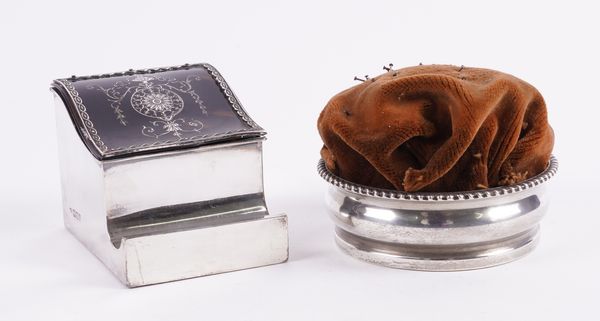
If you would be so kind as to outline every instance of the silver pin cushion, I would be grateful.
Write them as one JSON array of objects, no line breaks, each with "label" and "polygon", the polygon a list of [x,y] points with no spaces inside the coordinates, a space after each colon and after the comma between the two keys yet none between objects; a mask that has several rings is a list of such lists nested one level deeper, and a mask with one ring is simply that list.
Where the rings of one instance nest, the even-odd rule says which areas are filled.
[{"label": "silver pin cushion", "polygon": [[520,258],[533,250],[538,242],[540,221],[548,209],[547,183],[556,173],[558,166],[556,158],[552,156],[546,169],[538,175],[515,185],[464,192],[434,193],[412,193],[374,188],[353,183],[336,176],[327,169],[323,160],[318,163],[318,174],[330,184],[326,197],[327,209],[335,224],[335,236],[337,245],[346,253],[364,261],[395,268],[429,271],[456,271],[483,268],[503,264]]}]

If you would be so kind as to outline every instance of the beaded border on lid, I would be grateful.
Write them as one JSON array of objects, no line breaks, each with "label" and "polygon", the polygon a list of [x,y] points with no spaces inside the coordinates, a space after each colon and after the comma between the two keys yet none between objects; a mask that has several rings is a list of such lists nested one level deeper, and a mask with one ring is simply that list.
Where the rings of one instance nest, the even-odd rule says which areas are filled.
[{"label": "beaded border on lid", "polygon": [[[76,111],[83,125],[79,130],[82,134],[84,139],[88,140],[94,145],[101,159],[113,158],[132,153],[148,152],[165,148],[171,148],[179,146],[185,147],[200,144],[204,141],[211,142],[216,139],[236,134],[251,134],[255,133],[261,136],[265,134],[264,130],[253,121],[244,109],[239,101],[225,80],[217,70],[212,65],[205,63],[199,64],[186,64],[178,66],[142,69],[135,70],[131,69],[127,71],[86,76],[72,76],[68,78],[59,79],[55,80],[55,84],[63,88],[65,92],[73,103]],[[203,67],[216,83],[234,112],[239,118],[244,123],[249,127],[236,130],[210,134],[197,135],[189,137],[185,137],[175,140],[158,140],[154,142],[135,145],[112,147],[106,146],[101,136],[96,129],[87,112],[87,108],[73,85],[74,82],[85,80],[151,74],[172,71],[182,70]]]}]

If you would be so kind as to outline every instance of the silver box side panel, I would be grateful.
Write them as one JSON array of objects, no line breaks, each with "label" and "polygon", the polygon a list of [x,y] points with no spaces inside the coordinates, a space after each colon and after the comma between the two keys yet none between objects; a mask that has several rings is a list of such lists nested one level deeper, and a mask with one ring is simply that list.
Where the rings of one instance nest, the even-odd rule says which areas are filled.
[{"label": "silver box side panel", "polygon": [[64,223],[66,228],[111,270],[122,281],[126,281],[124,259],[124,252],[116,249],[112,245],[108,231],[104,196],[103,169],[102,163],[94,158],[87,149],[77,134],[63,101],[55,92],[54,94],[56,119],[57,125],[58,147],[61,178],[61,183]]}]

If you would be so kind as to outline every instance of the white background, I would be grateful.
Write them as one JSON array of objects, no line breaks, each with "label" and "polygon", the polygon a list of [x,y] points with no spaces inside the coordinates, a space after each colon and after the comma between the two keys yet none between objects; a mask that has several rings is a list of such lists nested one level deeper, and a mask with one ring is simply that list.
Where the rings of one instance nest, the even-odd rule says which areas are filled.
[{"label": "white background", "polygon": [[[0,320],[437,320],[599,320],[600,290],[598,168],[599,97],[600,87],[599,10],[591,5],[572,1],[531,3],[503,1],[494,4],[420,1],[382,3],[373,1],[271,3],[257,0],[237,3],[160,1],[127,2],[123,1],[3,1],[0,5]],[[316,128],[317,115],[332,95],[354,84],[353,76],[377,75],[389,61],[398,66],[438,63],[485,67],[504,71],[533,83],[545,97],[556,136],[555,152],[560,162],[559,176],[551,183],[552,207],[543,222],[541,243],[534,252],[520,261],[494,268],[469,272],[431,273],[387,269],[357,261],[340,253],[333,243],[333,225],[325,214],[323,201],[326,184],[317,176],[315,168],[321,144]],[[266,193],[271,212],[285,212],[289,215],[290,261],[286,264],[129,290],[122,286],[103,265],[63,228],[53,110],[49,84],[55,78],[188,63],[210,62],[221,71],[254,119],[269,132],[264,152]]]}]

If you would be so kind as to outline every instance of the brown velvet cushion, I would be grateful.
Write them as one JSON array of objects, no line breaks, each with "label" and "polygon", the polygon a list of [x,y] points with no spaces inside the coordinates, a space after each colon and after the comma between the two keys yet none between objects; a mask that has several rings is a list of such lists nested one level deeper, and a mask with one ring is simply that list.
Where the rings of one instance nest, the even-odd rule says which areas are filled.
[{"label": "brown velvet cushion", "polygon": [[341,177],[356,183],[376,187],[410,191],[464,191],[517,183],[542,172],[547,165],[553,146],[553,132],[547,121],[546,105],[541,95],[533,86],[513,76],[493,70],[442,65],[429,65],[393,70],[343,91],[332,98],[322,112],[318,121],[318,128],[324,143],[321,154],[329,170]]}]

